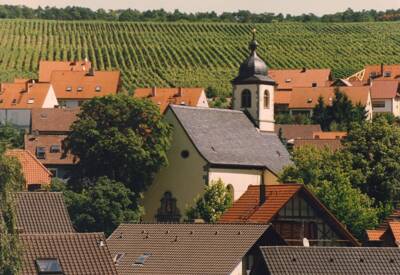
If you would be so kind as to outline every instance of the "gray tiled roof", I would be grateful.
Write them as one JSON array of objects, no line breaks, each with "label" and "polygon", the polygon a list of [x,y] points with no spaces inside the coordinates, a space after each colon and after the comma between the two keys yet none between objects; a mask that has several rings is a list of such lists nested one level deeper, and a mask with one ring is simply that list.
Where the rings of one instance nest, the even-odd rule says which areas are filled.
[{"label": "gray tiled roof", "polygon": [[222,109],[193,107],[170,105],[173,112],[184,128],[197,149],[200,153],[209,163],[219,165],[234,165],[243,166],[266,167],[274,173],[279,173],[283,167],[291,163],[289,154],[275,133],[259,132],[243,112],[239,111]]},{"label": "gray tiled roof", "polygon": [[284,274],[341,274],[400,274],[400,248],[357,247],[279,247],[260,247],[267,265],[267,268],[271,275]]},{"label": "gray tiled roof", "polygon": [[14,193],[14,197],[16,208],[16,222],[18,230],[22,233],[31,234],[69,233],[75,233],[74,229],[65,205],[62,193],[60,192],[19,192]]},{"label": "gray tiled roof", "polygon": [[[116,267],[119,275],[138,274],[229,274],[240,262],[247,252],[266,231],[271,229],[269,225],[263,224],[121,224],[106,241],[113,257],[118,253],[124,253],[123,257]],[[145,260],[143,265],[134,265],[135,261],[145,253],[150,253],[149,257]]]},{"label": "gray tiled roof", "polygon": [[103,233],[74,233],[72,234],[36,234],[30,235],[24,234],[18,235],[23,247],[22,266],[21,275],[31,275],[38,274],[35,261],[41,258],[54,258],[58,259],[64,274],[89,275],[117,275],[116,267],[113,262],[108,248]]}]

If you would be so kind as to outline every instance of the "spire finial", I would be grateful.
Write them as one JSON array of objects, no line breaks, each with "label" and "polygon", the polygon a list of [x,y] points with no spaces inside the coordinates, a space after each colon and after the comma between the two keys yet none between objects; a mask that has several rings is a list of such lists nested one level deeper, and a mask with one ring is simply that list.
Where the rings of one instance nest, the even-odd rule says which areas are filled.
[{"label": "spire finial", "polygon": [[252,40],[249,45],[249,50],[250,48],[251,52],[254,52],[256,49],[258,44],[255,39],[256,31],[256,30],[254,27],[252,30]]}]

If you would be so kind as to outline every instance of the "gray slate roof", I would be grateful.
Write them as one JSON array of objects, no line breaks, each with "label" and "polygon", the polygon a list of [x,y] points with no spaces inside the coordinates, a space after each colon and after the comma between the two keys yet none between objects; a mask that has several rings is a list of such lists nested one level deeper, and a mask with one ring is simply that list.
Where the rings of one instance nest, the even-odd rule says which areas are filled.
[{"label": "gray slate roof", "polygon": [[290,158],[289,154],[275,133],[259,132],[248,118],[243,112],[233,110],[170,105],[171,109],[178,119],[199,152],[209,163],[219,165],[231,165],[261,167],[265,167],[275,173],[279,173],[284,166],[291,164]]},{"label": "gray slate roof", "polygon": [[377,274],[400,274],[400,248],[372,247],[287,247],[278,246],[274,247],[260,247],[266,262],[267,268],[271,275],[284,274],[305,274],[309,275],[316,274],[364,274],[368,275]]},{"label": "gray slate roof", "polygon": [[[119,275],[139,274],[230,274],[250,249],[265,232],[272,229],[269,225],[263,224],[121,224],[107,240],[107,244],[113,257],[119,253],[125,254],[117,264],[117,270]],[[134,264],[137,259],[146,253],[148,256],[142,265]]]}]

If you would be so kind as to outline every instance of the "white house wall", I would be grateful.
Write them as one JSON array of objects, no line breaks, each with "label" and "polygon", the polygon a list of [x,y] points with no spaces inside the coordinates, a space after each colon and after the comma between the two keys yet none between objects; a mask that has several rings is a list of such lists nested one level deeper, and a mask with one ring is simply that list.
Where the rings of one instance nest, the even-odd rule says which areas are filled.
[{"label": "white house wall", "polygon": [[206,95],[204,91],[205,90],[203,90],[200,97],[199,98],[198,102],[196,106],[199,107],[209,107]]},{"label": "white house wall", "polygon": [[59,105],[59,104],[57,99],[53,88],[51,84],[50,87],[48,91],[42,106],[42,108],[54,108],[54,107]]}]

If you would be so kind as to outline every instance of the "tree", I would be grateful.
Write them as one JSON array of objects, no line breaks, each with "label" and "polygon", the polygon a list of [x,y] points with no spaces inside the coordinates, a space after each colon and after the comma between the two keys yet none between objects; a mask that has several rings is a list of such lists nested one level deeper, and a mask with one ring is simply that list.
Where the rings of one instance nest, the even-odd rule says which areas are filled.
[{"label": "tree", "polygon": [[138,222],[143,210],[135,203],[134,196],[131,190],[125,187],[123,183],[111,180],[105,177],[101,177],[92,185],[87,187],[80,192],[75,192],[71,190],[62,182],[58,180],[53,181],[51,191],[60,191],[64,193],[65,200],[70,215],[74,225],[80,232],[103,232],[107,235],[111,234],[120,223],[127,222]]},{"label": "tree", "polygon": [[186,214],[189,220],[196,219],[200,218],[207,222],[215,223],[220,217],[228,208],[232,206],[232,195],[220,179],[217,181],[212,183],[206,187],[203,196],[199,197],[195,200],[195,204],[192,208],[187,209]]},{"label": "tree", "polygon": [[138,99],[124,95],[111,95],[103,97],[97,97],[83,104],[77,121],[72,124],[70,133],[65,141],[65,151],[69,151],[79,159],[77,172],[78,171],[79,184],[85,183],[81,179],[88,178],[90,182],[94,182],[100,177],[105,176],[113,180],[122,182],[134,192],[139,193],[150,183],[153,176],[161,167],[167,165],[167,159],[166,152],[170,145],[171,133],[171,126],[163,121],[158,107],[149,100]]},{"label": "tree", "polygon": [[10,124],[7,123],[3,125],[0,125],[0,144],[2,144],[8,148],[22,148],[24,143],[24,131],[18,129],[14,127]]},{"label": "tree", "polygon": [[20,191],[24,183],[23,177],[21,173],[21,166],[17,160],[4,155],[5,146],[0,146],[0,274],[9,275],[17,274],[21,266],[21,248],[18,237],[18,233],[16,229],[15,218],[15,214],[12,195],[12,191]]},{"label": "tree", "polygon": [[282,182],[297,182],[305,184],[321,201],[343,224],[345,224],[354,235],[359,238],[363,238],[365,230],[373,228],[378,224],[379,219],[387,214],[390,209],[383,207],[382,204],[376,204],[374,199],[370,197],[352,184],[352,179],[359,177],[359,175],[351,169],[352,155],[346,152],[333,152],[328,149],[317,149],[313,147],[303,147],[294,151],[293,156],[294,165],[285,168],[279,179]]},{"label": "tree", "polygon": [[323,97],[320,96],[318,99],[318,103],[316,105],[313,110],[312,122],[316,124],[320,124],[321,128],[325,131],[329,130],[330,119],[327,107],[325,104]]},{"label": "tree", "polygon": [[397,125],[390,124],[384,116],[379,116],[371,122],[365,122],[361,124],[354,124],[347,137],[344,142],[344,150],[353,155],[353,160],[350,167],[365,177],[360,180],[354,181],[354,184],[371,197],[375,198],[377,202],[390,203],[396,202],[400,200],[400,129]]}]

